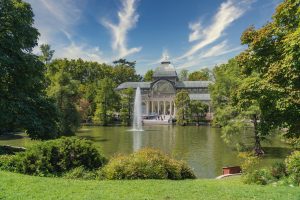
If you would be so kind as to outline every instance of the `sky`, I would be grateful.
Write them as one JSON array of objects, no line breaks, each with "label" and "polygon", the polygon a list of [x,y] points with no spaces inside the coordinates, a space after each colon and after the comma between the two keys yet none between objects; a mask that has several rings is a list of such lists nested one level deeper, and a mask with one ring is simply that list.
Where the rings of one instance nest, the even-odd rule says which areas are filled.
[{"label": "sky", "polygon": [[[35,26],[40,32],[39,44],[50,44],[55,51],[54,58],[64,58],[75,59],[80,58],[84,60],[102,62],[110,64],[115,60],[122,58],[137,62],[136,72],[143,75],[148,69],[154,69],[166,55],[178,71],[185,69],[191,72],[207,67],[211,68],[218,64],[224,63],[238,54],[247,47],[240,45],[240,37],[243,31],[252,24],[258,29],[269,21],[277,6],[282,0],[151,0],[24,0],[31,4],[34,14]],[[40,54],[39,49],[35,47],[34,52]]]}]

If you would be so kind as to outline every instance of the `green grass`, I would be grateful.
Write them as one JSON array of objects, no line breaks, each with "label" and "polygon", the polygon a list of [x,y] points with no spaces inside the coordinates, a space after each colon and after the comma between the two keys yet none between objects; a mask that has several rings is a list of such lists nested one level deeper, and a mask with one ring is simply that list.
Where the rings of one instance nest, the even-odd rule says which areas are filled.
[{"label": "green grass", "polygon": [[284,200],[295,199],[300,200],[300,188],[296,188],[281,186],[276,187],[271,185],[267,186],[249,185],[242,184],[238,178],[233,178],[226,180],[212,180],[204,179],[179,181],[157,180],[112,181],[91,181],[73,180],[58,178],[47,178],[30,176],[7,172],[0,171],[0,199],[10,199],[14,200],[23,199],[73,199],[71,200],[80,199],[131,199],[129,200],[137,199],[141,200],[174,199],[195,199],[216,200],[255,199],[273,200],[277,199]]}]

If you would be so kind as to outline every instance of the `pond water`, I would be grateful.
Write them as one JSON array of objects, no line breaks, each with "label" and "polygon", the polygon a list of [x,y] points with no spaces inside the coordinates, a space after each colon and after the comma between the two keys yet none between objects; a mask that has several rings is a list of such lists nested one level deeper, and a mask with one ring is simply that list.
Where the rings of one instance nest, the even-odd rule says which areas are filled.
[{"label": "pond water", "polygon": [[[240,161],[237,157],[237,152],[225,144],[220,136],[220,129],[207,126],[185,126],[187,127],[162,125],[160,126],[145,126],[143,132],[133,132],[128,130],[131,128],[125,127],[83,127],[78,131],[77,136],[92,140],[100,150],[107,158],[119,153],[126,154],[132,153],[132,152],[144,147],[150,147],[157,148],[177,159],[185,160],[194,170],[198,178],[214,178],[222,173],[222,167],[227,166],[239,165]],[[278,139],[272,137],[272,143],[264,143],[264,149],[267,154],[263,157],[262,165],[269,165],[276,161],[282,160],[290,151],[290,149]],[[6,144],[20,146],[27,146],[34,142],[23,134],[18,134],[13,137],[9,136],[0,136],[0,145]]]}]

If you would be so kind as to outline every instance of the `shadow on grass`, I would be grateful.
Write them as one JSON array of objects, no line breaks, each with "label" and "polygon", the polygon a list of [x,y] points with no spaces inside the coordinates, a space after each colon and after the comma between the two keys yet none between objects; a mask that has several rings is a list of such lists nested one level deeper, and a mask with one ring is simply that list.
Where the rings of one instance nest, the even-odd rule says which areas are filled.
[{"label": "shadow on grass", "polygon": [[17,134],[6,134],[0,135],[0,140],[12,140],[21,139],[25,137],[19,133],[15,133]]}]

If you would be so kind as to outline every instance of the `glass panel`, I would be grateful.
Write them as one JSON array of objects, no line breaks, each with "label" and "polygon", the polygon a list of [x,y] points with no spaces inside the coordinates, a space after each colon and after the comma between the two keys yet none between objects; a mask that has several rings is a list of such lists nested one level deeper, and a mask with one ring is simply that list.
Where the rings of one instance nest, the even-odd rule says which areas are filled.
[{"label": "glass panel", "polygon": [[173,85],[171,83],[167,81],[159,81],[152,87],[152,91],[153,95],[157,96],[164,95],[174,94],[175,92]]}]

